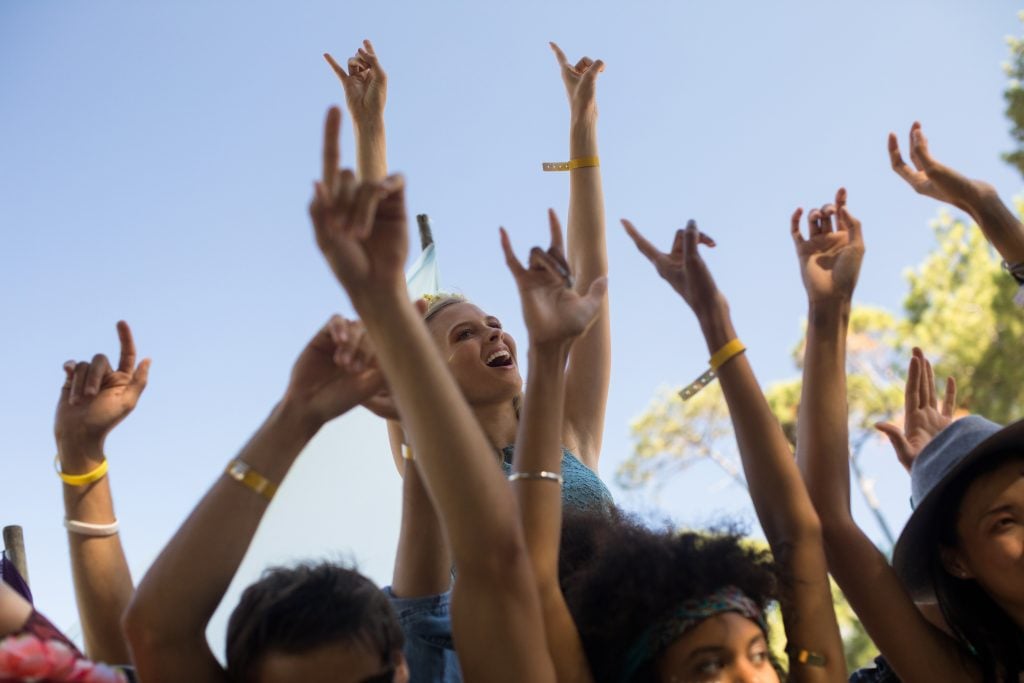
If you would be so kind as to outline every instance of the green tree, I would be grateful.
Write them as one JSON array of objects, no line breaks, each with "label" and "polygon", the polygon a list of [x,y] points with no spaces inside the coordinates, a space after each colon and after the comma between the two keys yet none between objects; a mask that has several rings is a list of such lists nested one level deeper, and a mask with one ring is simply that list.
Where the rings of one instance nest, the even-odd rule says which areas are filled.
[{"label": "green tree", "polygon": [[[1003,69],[1009,79],[1008,86],[1004,93],[1007,106],[1005,112],[1011,124],[1011,135],[1016,143],[1016,149],[1003,155],[1004,160],[1015,167],[1024,177],[1024,89],[1020,86],[1024,79],[1024,40],[1011,36],[1006,39],[1010,49],[1010,61],[1003,64]],[[1024,22],[1024,10],[1017,15]]]}]

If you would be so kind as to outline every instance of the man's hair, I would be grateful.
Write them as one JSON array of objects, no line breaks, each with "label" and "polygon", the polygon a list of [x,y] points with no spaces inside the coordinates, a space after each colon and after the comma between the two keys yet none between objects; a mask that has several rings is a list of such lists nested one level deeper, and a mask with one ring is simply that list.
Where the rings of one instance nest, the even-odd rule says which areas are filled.
[{"label": "man's hair", "polygon": [[262,657],[269,652],[299,654],[336,642],[358,642],[380,655],[382,664],[391,663],[396,652],[403,647],[404,637],[395,613],[386,595],[370,580],[356,571],[326,562],[267,569],[258,581],[245,590],[228,623],[226,655],[228,679],[239,682],[254,680]]}]

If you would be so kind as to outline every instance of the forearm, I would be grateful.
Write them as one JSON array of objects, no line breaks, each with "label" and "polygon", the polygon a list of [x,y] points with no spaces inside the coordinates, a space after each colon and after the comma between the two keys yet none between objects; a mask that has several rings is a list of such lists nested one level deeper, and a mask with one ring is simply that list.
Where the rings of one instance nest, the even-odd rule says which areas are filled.
[{"label": "forearm", "polygon": [[[429,494],[445,528],[456,566],[462,573],[465,563],[501,563],[501,552],[517,550],[516,545],[522,543],[514,500],[494,460],[486,455],[493,451],[439,353],[422,320],[402,289],[397,287],[391,292],[374,292],[353,301],[377,348],[378,362],[386,377]],[[490,546],[492,553],[481,552]]]},{"label": "forearm", "polygon": [[442,527],[425,488],[417,466],[413,460],[405,464],[403,483],[402,512],[400,531],[391,588],[398,597],[415,597],[439,594],[448,590],[451,580],[451,561]]},{"label": "forearm", "polygon": [[970,212],[987,238],[1003,258],[1010,264],[1024,263],[1024,228],[1017,216],[1001,199],[992,187],[980,192],[980,197],[973,203]]},{"label": "forearm", "polygon": [[[548,472],[561,473],[561,446],[562,408],[565,390],[565,364],[568,353],[568,343],[540,349],[531,341],[529,352],[529,373],[516,442],[516,450],[513,471],[527,473]],[[562,512],[561,489],[555,482],[525,480],[515,483],[513,489],[517,497],[525,539],[535,574],[543,596],[545,587],[558,584],[558,558]]]},{"label": "forearm", "polygon": [[[126,616],[126,630],[141,677],[145,680],[170,680],[186,666],[210,669],[216,664],[205,638],[206,625],[220,602],[245,554],[268,505],[268,499],[227,476],[221,475],[161,553],[142,581]],[[294,407],[282,401],[237,456],[255,471],[276,484],[282,481],[297,456],[320,426],[312,424]],[[193,652],[186,662],[180,662],[181,652]]]},{"label": "forearm", "polygon": [[386,154],[386,141],[384,121],[382,116],[378,119],[361,121],[353,120],[356,141],[357,177],[360,181],[378,182],[384,180],[388,174]]},{"label": "forearm", "polygon": [[850,486],[848,432],[848,412],[846,390],[845,350],[850,308],[849,302],[813,304],[809,307],[807,337],[802,388],[798,419],[797,460],[812,501],[826,530],[834,524],[850,519]]},{"label": "forearm", "polygon": [[[793,459],[791,448],[757,381],[746,354],[740,354],[727,362],[718,370],[718,378],[729,409],[738,448],[753,504],[770,545],[778,552],[782,548],[793,549],[797,543],[821,544],[819,522]],[[701,325],[711,356],[736,336],[727,307],[722,306],[709,315],[702,316]],[[824,576],[824,565],[819,568]]]},{"label": "forearm", "polygon": [[[584,294],[593,280],[607,274],[607,254],[604,203],[600,166],[589,166],[570,171],[570,197],[568,217],[568,262],[577,279],[577,290]],[[597,130],[596,118],[584,117],[580,120],[573,120],[570,125],[570,159],[598,157]]]},{"label": "forearm", "polygon": [[[130,663],[130,654],[121,629],[121,619],[135,591],[119,535],[89,536],[68,532],[70,559],[77,606],[87,655],[94,660],[111,663]],[[93,484],[81,487],[62,484],[66,519],[91,524],[106,525],[116,521],[108,475]],[[92,469],[103,460],[102,446],[84,447],[73,444],[60,444],[58,448],[63,471],[72,474],[82,474]]]}]

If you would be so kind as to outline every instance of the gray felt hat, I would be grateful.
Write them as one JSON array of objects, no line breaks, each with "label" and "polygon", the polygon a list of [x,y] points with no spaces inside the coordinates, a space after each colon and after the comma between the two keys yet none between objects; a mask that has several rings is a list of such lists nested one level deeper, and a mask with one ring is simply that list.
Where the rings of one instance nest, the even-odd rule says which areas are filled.
[{"label": "gray felt hat", "polygon": [[957,477],[973,464],[987,457],[1011,450],[1018,450],[1024,454],[1024,419],[1005,427],[979,416],[972,415],[954,422],[929,442],[914,461],[911,470],[911,482],[913,511],[898,539],[893,552],[893,567],[914,599],[918,601],[934,600],[934,591],[928,569],[929,541],[933,536],[929,530],[939,509],[943,494]]}]

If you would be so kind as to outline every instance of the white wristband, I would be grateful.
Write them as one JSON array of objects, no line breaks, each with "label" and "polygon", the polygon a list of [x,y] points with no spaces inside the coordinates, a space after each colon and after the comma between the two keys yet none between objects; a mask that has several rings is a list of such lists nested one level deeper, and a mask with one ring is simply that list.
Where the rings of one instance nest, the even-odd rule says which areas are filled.
[{"label": "white wristband", "polygon": [[85,536],[98,537],[104,537],[113,535],[118,533],[119,529],[119,524],[116,520],[109,524],[96,524],[67,519],[64,519],[64,527],[70,532]]}]

